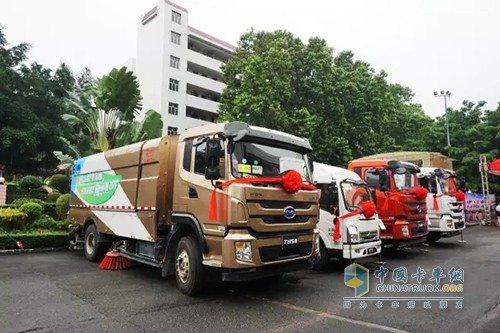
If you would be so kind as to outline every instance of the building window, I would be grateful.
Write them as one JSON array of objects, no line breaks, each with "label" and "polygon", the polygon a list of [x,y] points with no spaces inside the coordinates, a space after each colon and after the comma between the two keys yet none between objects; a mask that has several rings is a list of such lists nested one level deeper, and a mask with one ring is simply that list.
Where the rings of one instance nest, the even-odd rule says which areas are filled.
[{"label": "building window", "polygon": [[178,128],[176,127],[172,127],[168,126],[167,133],[167,135],[176,135],[178,131]]},{"label": "building window", "polygon": [[172,11],[172,21],[176,23],[181,24],[181,17],[182,17],[181,13],[175,12],[177,11]]},{"label": "building window", "polygon": [[180,58],[174,56],[170,56],[170,66],[174,68],[179,69],[180,65]]},{"label": "building window", "polygon": [[168,109],[168,113],[174,115],[178,115],[178,111],[179,105],[177,103],[173,103],[169,102]]},{"label": "building window", "polygon": [[172,31],[171,32],[171,42],[175,44],[180,45],[181,35],[179,33]]},{"label": "building window", "polygon": [[179,80],[171,79],[169,81],[169,89],[173,91],[179,91]]}]

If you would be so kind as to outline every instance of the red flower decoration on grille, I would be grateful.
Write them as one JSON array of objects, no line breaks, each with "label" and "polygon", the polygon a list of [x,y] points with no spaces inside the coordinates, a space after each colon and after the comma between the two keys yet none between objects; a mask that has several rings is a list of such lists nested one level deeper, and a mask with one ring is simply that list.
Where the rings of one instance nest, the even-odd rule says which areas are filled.
[{"label": "red flower decoration on grille", "polygon": [[294,170],[291,170],[285,174],[282,178],[282,185],[285,190],[286,191],[290,193],[295,193],[299,191],[302,187],[303,183],[302,177],[299,172],[298,172]]},{"label": "red flower decoration on grille", "polygon": [[459,190],[455,195],[455,197],[457,200],[458,201],[464,201],[465,199],[465,193]]},{"label": "red flower decoration on grille", "polygon": [[422,200],[426,199],[428,192],[424,187],[419,187],[416,191],[415,193],[418,200]]},{"label": "red flower decoration on grille", "polygon": [[370,218],[375,215],[376,211],[376,207],[371,201],[367,201],[365,202],[364,202],[361,208],[361,212],[365,215],[366,218]]}]

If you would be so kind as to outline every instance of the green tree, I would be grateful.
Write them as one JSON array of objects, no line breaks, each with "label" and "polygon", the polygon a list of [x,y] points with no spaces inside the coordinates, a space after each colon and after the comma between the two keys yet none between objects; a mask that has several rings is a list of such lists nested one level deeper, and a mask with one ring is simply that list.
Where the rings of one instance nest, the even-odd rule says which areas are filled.
[{"label": "green tree", "polygon": [[70,70],[64,63],[54,72],[36,63],[26,65],[26,53],[30,47],[26,42],[10,48],[4,33],[4,29],[0,26],[0,164],[6,165],[8,172],[23,173],[43,173],[55,166],[57,160],[51,152],[60,145],[59,137],[65,124],[59,116],[66,111],[64,100],[67,95],[66,90],[71,89],[74,80]]},{"label": "green tree", "polygon": [[157,138],[162,136],[163,122],[161,118],[161,114],[153,110],[148,110],[142,120],[143,121],[135,121],[123,124],[120,129],[119,134],[116,141],[116,146],[119,147],[138,142],[151,139]]}]

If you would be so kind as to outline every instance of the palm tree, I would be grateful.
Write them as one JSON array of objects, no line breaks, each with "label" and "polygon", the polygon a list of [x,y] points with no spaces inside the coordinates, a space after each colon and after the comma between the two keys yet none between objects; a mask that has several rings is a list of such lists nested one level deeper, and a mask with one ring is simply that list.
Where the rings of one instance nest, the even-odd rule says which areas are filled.
[{"label": "palm tree", "polygon": [[138,114],[142,107],[139,85],[133,72],[128,71],[126,67],[118,69],[114,68],[109,74],[104,76],[97,81],[90,79],[83,82],[77,82],[75,91],[70,94],[69,102],[76,109],[74,114],[66,114],[62,115],[63,119],[73,124],[81,124],[90,136],[93,144],[95,148],[104,151],[114,148],[116,144],[117,133],[121,125],[128,123],[133,121],[134,117]]}]

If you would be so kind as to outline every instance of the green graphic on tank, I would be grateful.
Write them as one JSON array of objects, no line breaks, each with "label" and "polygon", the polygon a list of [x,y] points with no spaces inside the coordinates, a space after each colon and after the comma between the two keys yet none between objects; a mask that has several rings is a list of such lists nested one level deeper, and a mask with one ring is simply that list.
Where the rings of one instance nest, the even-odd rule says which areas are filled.
[{"label": "green graphic on tank", "polygon": [[81,197],[86,203],[96,205],[102,204],[108,201],[114,194],[119,186],[122,179],[122,175],[117,175],[105,173],[94,173],[92,174],[80,175],[76,177],[77,190]]}]

